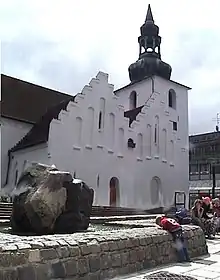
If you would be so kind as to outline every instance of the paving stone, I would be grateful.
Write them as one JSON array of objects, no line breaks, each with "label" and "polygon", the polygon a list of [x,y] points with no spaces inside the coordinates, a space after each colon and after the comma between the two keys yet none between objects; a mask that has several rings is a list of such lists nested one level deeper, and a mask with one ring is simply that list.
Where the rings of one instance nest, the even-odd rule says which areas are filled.
[{"label": "paving stone", "polygon": [[78,259],[78,274],[82,275],[88,273],[89,271],[89,264],[88,259]]},{"label": "paving stone", "polygon": [[14,268],[10,269],[7,269],[0,271],[0,279],[5,280],[17,280],[18,278],[18,271]]},{"label": "paving stone", "polygon": [[64,261],[64,265],[67,277],[68,276],[75,276],[77,273],[77,260],[75,259],[71,260]]},{"label": "paving stone", "polygon": [[[36,278],[36,280],[46,280],[50,279],[50,278],[52,274],[51,268],[50,268],[48,264],[39,264],[34,266]],[[32,280],[31,278],[30,280]]]},{"label": "paving stone", "polygon": [[98,256],[93,255],[92,257],[92,254],[89,258],[89,262],[90,272],[92,272],[92,273],[97,271],[100,270],[100,257]]},{"label": "paving stone", "polygon": [[59,261],[55,263],[52,263],[51,266],[52,278],[64,278],[66,273],[65,274],[65,269],[63,263]]},{"label": "paving stone", "polygon": [[52,249],[47,248],[49,249],[44,249],[40,250],[40,253],[43,260],[47,260],[56,259],[58,256],[56,250],[51,248]]},{"label": "paving stone", "polygon": [[68,247],[64,246],[66,247],[60,247],[56,248],[57,253],[59,258],[68,258],[70,256],[70,252]]},{"label": "paving stone", "polygon": [[75,257],[80,255],[80,250],[78,246],[73,246],[72,248],[72,246],[68,248],[70,253],[70,257]]},{"label": "paving stone", "polygon": [[35,280],[36,278],[36,276],[35,271],[33,266],[29,265],[28,266],[24,266],[20,267],[17,268],[18,274],[18,279],[21,280]]}]

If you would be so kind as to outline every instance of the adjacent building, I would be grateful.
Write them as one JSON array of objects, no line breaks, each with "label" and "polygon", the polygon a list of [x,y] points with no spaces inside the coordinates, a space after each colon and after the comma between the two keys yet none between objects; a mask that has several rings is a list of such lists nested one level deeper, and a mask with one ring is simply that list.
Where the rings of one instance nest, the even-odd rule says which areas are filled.
[{"label": "adjacent building", "polygon": [[215,166],[216,180],[216,193],[220,194],[220,133],[218,130],[215,132],[194,135],[189,136],[190,147],[189,154],[189,166],[190,176],[189,174],[190,182],[190,192],[199,192],[205,194],[210,193],[213,185],[213,175],[212,173],[213,169],[213,165]]},{"label": "adjacent building", "polygon": [[[168,207],[173,204],[175,191],[183,191],[188,197],[189,165],[188,148],[189,144],[188,131],[188,92],[190,88],[171,79],[172,67],[161,59],[161,38],[159,34],[159,28],[155,23],[149,5],[145,22],[140,28],[139,45],[139,58],[129,66],[130,84],[116,90],[113,85],[108,82],[108,74],[100,72],[75,96],[67,95],[33,85],[28,84],[29,88],[25,96],[21,99],[27,83],[22,81],[12,91],[7,84],[3,87],[2,105],[11,107],[10,114],[4,116],[2,123],[3,150],[2,157],[4,175],[2,179],[4,190],[11,192],[28,161],[36,161],[47,164],[54,164],[60,169],[69,171],[74,176],[82,179],[95,190],[95,205],[106,205],[146,209],[161,207]],[[6,79],[16,82],[14,78],[2,76],[2,83]],[[6,91],[11,97],[8,101]],[[13,101],[14,95],[19,97]]]}]

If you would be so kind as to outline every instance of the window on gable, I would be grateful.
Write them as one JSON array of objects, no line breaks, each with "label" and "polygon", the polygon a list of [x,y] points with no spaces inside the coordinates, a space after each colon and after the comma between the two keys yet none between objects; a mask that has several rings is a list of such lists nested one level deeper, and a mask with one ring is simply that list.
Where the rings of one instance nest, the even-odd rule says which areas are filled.
[{"label": "window on gable", "polygon": [[137,106],[137,95],[136,91],[132,91],[129,98],[129,109],[132,110],[136,108]]},{"label": "window on gable", "polygon": [[172,89],[170,89],[168,95],[168,103],[169,107],[174,108],[172,109],[176,109],[176,92]]},{"label": "window on gable", "polygon": [[176,131],[177,131],[177,122],[173,122],[173,130]]},{"label": "window on gable", "polygon": [[99,115],[98,124],[98,128],[99,130],[103,130],[104,128],[105,111],[105,100],[104,98],[100,98],[100,108]]}]

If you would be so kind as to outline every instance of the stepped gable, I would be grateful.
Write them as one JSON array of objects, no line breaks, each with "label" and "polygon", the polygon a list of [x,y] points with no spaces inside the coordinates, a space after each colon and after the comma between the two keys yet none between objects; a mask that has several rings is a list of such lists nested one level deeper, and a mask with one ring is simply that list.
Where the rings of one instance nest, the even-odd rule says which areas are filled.
[{"label": "stepped gable", "polygon": [[75,96],[71,96],[71,98],[67,100],[63,101],[56,105],[50,108],[45,115],[42,116],[42,117],[22,139],[8,152],[13,152],[26,148],[43,143],[47,142],[48,140],[50,124],[53,119],[58,119],[59,114],[62,110],[66,110],[67,107],[70,101],[74,101]]},{"label": "stepped gable", "polygon": [[65,100],[70,100],[72,96],[55,90],[50,89],[37,85],[12,77],[8,76],[4,74],[1,74],[1,99],[0,103],[1,107],[1,116],[3,117],[10,118],[16,120],[34,124],[46,113],[51,106],[54,106]]}]

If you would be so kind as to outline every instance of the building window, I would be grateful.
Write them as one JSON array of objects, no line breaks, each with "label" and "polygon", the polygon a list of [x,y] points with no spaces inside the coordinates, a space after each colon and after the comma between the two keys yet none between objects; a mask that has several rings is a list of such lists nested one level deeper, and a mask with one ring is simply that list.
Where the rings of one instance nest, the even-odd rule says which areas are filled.
[{"label": "building window", "polygon": [[109,116],[109,146],[112,150],[114,148],[115,136],[115,115],[112,113],[110,113]]},{"label": "building window", "polygon": [[176,131],[177,131],[177,122],[172,122],[173,124],[173,130]]},{"label": "building window", "polygon": [[124,144],[124,129],[123,128],[119,128],[118,134],[119,146],[119,152],[123,154]]},{"label": "building window", "polygon": [[163,129],[162,133],[163,145],[163,156],[162,154],[163,159],[166,159],[167,157],[167,133],[166,129]]},{"label": "building window", "polygon": [[136,108],[137,106],[137,95],[136,91],[132,91],[129,98],[129,109],[132,110]]},{"label": "building window", "polygon": [[176,109],[176,92],[172,89],[170,89],[168,95],[168,103],[169,107],[174,108],[172,109]]},{"label": "building window", "polygon": [[82,135],[82,119],[81,117],[77,117],[76,120],[76,128],[74,134],[75,132],[76,140],[76,145],[80,146],[81,145]]},{"label": "building window", "polygon": [[170,153],[171,163],[174,164],[174,142],[172,139],[170,142]]},{"label": "building window", "polygon": [[150,157],[151,157],[151,152],[152,138],[152,131],[151,126],[149,123],[147,126],[147,134],[146,132],[147,136],[147,156]]},{"label": "building window", "polygon": [[94,122],[94,108],[90,107],[88,109],[88,144],[91,145],[92,145],[93,139]]},{"label": "building window", "polygon": [[140,132],[137,137],[137,141],[138,153],[138,157],[141,158],[142,158],[143,154],[143,136]]},{"label": "building window", "polygon": [[96,184],[97,188],[99,188],[100,180],[100,178],[98,174],[97,176],[97,180]]},{"label": "building window", "polygon": [[98,124],[98,128],[99,130],[103,130],[104,128],[105,111],[105,100],[104,98],[100,98],[100,108],[99,115]]},{"label": "building window", "polygon": [[14,181],[15,187],[17,185],[18,175],[18,170],[16,170],[15,175],[15,183]]}]

